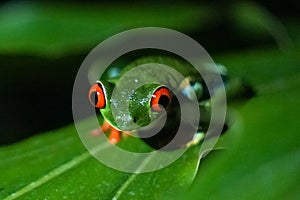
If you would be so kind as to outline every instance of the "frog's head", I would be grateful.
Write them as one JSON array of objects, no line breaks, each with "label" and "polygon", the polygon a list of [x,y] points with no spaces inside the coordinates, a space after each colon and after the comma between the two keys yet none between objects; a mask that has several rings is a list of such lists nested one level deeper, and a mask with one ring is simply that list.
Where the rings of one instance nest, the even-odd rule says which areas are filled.
[{"label": "frog's head", "polygon": [[[153,119],[157,118],[168,106],[170,104],[172,96],[171,91],[165,86],[158,84],[150,83],[152,84],[146,84],[136,89],[132,94],[128,95],[127,101],[129,106],[128,108],[129,114],[120,113],[119,116],[114,116],[120,119],[117,124],[112,113],[112,105],[116,108],[124,101],[124,94],[121,100],[116,97],[112,97],[112,92],[115,86],[114,84],[106,81],[97,81],[91,88],[89,92],[89,99],[91,103],[95,106],[95,108],[99,109],[105,120],[117,129],[127,131],[135,130],[137,126],[142,127],[149,125]],[[120,121],[122,122],[120,125]]]}]

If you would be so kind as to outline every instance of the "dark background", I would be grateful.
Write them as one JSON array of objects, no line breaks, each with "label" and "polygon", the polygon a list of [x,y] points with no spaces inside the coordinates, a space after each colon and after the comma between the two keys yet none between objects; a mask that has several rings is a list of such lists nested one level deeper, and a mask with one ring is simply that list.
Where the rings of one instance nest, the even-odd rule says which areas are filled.
[{"label": "dark background", "polygon": [[[16,53],[12,52],[4,53],[0,52],[0,110],[0,141],[2,145],[12,143],[28,137],[34,134],[58,128],[64,125],[72,123],[72,110],[71,108],[73,83],[78,69],[87,54],[98,43],[92,43],[89,48],[85,48],[63,55],[55,57],[45,57],[28,53]],[[236,1],[203,1],[199,3],[189,2],[193,4],[209,5],[214,7],[218,17],[210,26],[203,30],[193,30],[185,33],[197,40],[212,56],[221,54],[227,52],[231,52],[258,47],[272,47],[276,46],[274,39],[270,34],[263,33],[253,34],[246,29],[239,27],[232,21],[231,14],[231,7]],[[281,22],[284,26],[289,24],[290,20],[299,20],[299,1],[269,1],[255,1],[260,5],[265,8]],[[76,4],[93,4],[96,6],[112,6],[115,4],[103,3],[98,3],[95,1],[76,1]],[[161,6],[167,6],[171,3],[175,5],[177,1],[164,1]],[[15,3],[13,4],[24,3],[20,1],[6,1],[1,4]],[[126,5],[133,5],[140,4],[140,2],[128,1]],[[71,5],[73,1],[64,1],[65,6]],[[144,1],[143,5],[153,4],[153,2]],[[119,13],[112,13],[113,16]]]}]

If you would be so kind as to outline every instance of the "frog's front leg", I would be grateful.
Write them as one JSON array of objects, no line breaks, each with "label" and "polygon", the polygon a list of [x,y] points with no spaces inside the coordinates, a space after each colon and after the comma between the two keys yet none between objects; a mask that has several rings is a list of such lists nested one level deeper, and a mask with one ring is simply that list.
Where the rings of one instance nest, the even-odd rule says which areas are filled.
[{"label": "frog's front leg", "polygon": [[199,144],[205,137],[205,133],[201,131],[198,131],[194,136],[192,140],[186,144],[186,147],[188,147]]},{"label": "frog's front leg", "polygon": [[91,131],[92,136],[98,136],[102,134],[104,132],[110,132],[108,138],[110,143],[115,144],[116,144],[121,141],[121,136],[123,135],[128,136],[126,135],[131,135],[131,132],[127,131],[121,131],[115,128],[111,125],[105,120],[104,121],[100,128]]},{"label": "frog's front leg", "polygon": [[101,128],[103,131],[104,132],[110,131],[109,137],[108,138],[110,142],[110,143],[114,144],[118,143],[121,139],[121,131],[118,130],[112,126],[105,120],[104,121],[104,122],[102,126],[101,127]]}]

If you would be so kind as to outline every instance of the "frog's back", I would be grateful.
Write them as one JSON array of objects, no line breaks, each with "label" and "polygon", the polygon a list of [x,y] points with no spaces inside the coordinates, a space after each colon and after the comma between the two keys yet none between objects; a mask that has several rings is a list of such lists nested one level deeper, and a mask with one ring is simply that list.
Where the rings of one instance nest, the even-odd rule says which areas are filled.
[{"label": "frog's back", "polygon": [[156,63],[165,65],[170,67],[174,69],[184,76],[184,77],[193,75],[200,76],[198,72],[191,64],[184,60],[176,57],[166,56],[145,56],[134,61],[125,67],[121,72],[120,76],[132,69],[140,65],[152,63]]}]

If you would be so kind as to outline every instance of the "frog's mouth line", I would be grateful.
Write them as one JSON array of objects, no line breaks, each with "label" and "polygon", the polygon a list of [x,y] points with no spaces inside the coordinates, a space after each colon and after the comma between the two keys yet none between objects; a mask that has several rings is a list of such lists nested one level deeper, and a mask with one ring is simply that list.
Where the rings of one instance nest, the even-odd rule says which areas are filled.
[{"label": "frog's mouth line", "polygon": [[150,123],[144,126],[141,126],[138,130],[145,132],[147,132],[147,134],[142,134],[144,135],[138,137],[142,138],[145,138],[153,136],[161,130],[162,130],[166,122],[167,118],[166,112],[164,112],[159,115],[155,116],[152,116],[151,119]]}]

